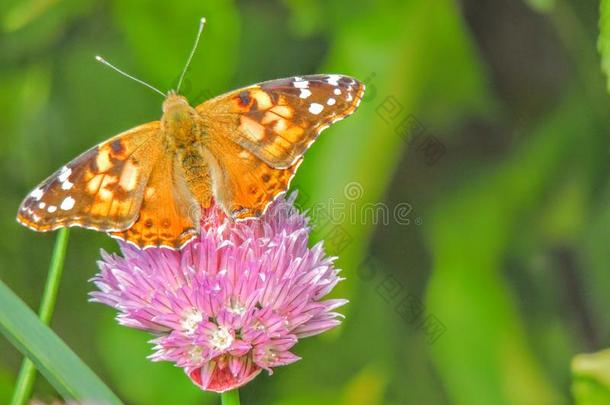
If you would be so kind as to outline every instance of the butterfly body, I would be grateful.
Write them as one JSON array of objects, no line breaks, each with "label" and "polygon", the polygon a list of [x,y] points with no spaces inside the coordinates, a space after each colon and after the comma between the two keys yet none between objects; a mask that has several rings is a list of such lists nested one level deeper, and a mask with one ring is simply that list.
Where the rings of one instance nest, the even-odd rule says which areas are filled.
[{"label": "butterfly body", "polygon": [[231,217],[237,220],[259,217],[278,195],[286,191],[306,151],[323,129],[352,113],[358,106],[364,91],[364,85],[351,77],[336,75],[313,75],[275,80],[254,85],[225,94],[192,108],[183,96],[170,91],[163,103],[161,120],[142,125],[122,133],[82,154],[49,177],[23,200],[17,216],[19,222],[37,231],[48,231],[64,226],[79,226],[105,232],[143,248],[154,246],[178,248],[197,235],[202,209],[209,207],[213,200]]}]

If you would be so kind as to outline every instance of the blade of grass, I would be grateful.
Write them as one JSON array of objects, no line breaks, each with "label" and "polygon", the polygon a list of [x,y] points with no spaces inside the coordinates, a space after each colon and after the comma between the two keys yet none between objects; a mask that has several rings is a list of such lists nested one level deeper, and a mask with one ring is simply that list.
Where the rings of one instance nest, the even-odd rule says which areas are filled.
[{"label": "blade of grass", "polygon": [[[111,404],[121,404],[121,402],[112,392],[74,352],[47,326],[34,313],[13,291],[0,280],[0,332],[19,350],[32,361],[34,365],[64,399],[85,400]],[[58,284],[65,255],[65,248],[67,244],[68,231],[62,231],[58,236],[50,268],[49,277],[41,305],[40,313],[43,320],[49,322],[56,298]],[[21,372],[22,376],[17,384],[16,392],[12,403],[19,403],[28,397],[31,390],[32,377],[28,377],[33,373],[27,370]]]},{"label": "blade of grass", "polygon": [[[58,233],[50,265],[46,283],[42,299],[40,305],[39,316],[42,323],[49,325],[55,305],[64,264],[68,244],[69,232],[69,228],[62,228]],[[17,380],[11,403],[13,405],[22,405],[26,403],[31,395],[36,375],[36,370],[33,363],[26,357],[23,361]]]}]

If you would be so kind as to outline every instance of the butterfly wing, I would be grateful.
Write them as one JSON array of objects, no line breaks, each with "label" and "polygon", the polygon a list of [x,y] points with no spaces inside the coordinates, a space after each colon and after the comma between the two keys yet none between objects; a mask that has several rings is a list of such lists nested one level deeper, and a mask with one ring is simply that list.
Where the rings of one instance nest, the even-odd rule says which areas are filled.
[{"label": "butterfly wing", "polygon": [[210,164],[210,174],[212,179],[213,191],[216,201],[227,214],[236,219],[245,219],[262,215],[268,206],[277,196],[286,191],[302,159],[297,160],[293,165],[285,169],[277,169],[270,166],[253,154],[226,137],[221,135],[209,140],[204,151],[204,156]]},{"label": "butterfly wing", "polygon": [[207,101],[196,107],[206,123],[212,123],[211,133],[225,137],[253,154],[269,166],[279,169],[292,168],[324,129],[354,112],[358,106],[365,90],[364,84],[348,76],[336,75],[311,75],[276,80],[265,82],[228,93]]},{"label": "butterfly wing", "polygon": [[[139,211],[140,215],[135,223],[129,228],[123,231],[110,233],[113,237],[127,241],[139,247],[161,246],[176,249],[181,247],[198,234],[201,206],[208,206],[211,195],[209,187],[204,183],[199,187],[190,188],[186,182],[188,178],[172,154],[166,154],[161,155],[153,169],[144,192],[144,198]],[[203,179],[207,178],[207,166],[200,166],[198,175]]]},{"label": "butterfly wing", "polygon": [[156,159],[156,146],[159,142],[160,123],[156,121],[142,125],[120,134],[87,151],[63,167],[48,178],[30,193],[21,204],[17,217],[18,222],[36,231],[50,231],[61,227],[78,226],[101,231],[113,231],[127,229],[137,218],[144,188]]}]

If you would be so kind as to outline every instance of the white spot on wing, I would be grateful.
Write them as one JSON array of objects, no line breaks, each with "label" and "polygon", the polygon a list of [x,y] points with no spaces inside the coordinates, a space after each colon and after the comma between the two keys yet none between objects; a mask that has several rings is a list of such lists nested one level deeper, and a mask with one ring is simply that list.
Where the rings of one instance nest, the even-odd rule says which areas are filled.
[{"label": "white spot on wing", "polygon": [[309,112],[315,115],[318,115],[323,109],[324,108],[323,105],[316,103],[312,103],[309,108]]},{"label": "white spot on wing", "polygon": [[43,195],[43,190],[39,188],[37,188],[31,192],[30,196],[37,200],[37,201],[40,200]]},{"label": "white spot on wing", "polygon": [[61,187],[64,190],[68,190],[72,188],[73,187],[73,183],[66,179],[62,184]]},{"label": "white spot on wing", "polygon": [[61,209],[64,210],[69,210],[73,208],[75,204],[75,199],[70,196],[67,196],[62,202],[60,206]]},{"label": "white spot on wing", "polygon": [[296,81],[296,79],[293,83],[294,88],[307,89],[309,85],[309,82],[305,80],[300,80]]},{"label": "white spot on wing", "polygon": [[305,99],[309,97],[312,94],[310,90],[305,88],[302,88],[299,96],[301,97],[299,98]]},{"label": "white spot on wing", "polygon": [[41,210],[45,208],[46,206],[47,205],[43,202],[40,202],[38,205],[39,209],[41,209]]},{"label": "white spot on wing", "polygon": [[61,170],[60,174],[58,178],[60,182],[64,182],[68,179],[71,174],[72,170],[69,168],[65,166],[63,166]]},{"label": "white spot on wing", "polygon": [[47,209],[47,212],[52,213],[56,212],[57,211],[57,207],[53,205],[49,205]]},{"label": "white spot on wing", "polygon": [[342,77],[338,75],[329,75],[327,81],[330,84],[337,86],[339,85],[338,80]]},{"label": "white spot on wing", "polygon": [[336,102],[337,101],[333,98],[329,98],[327,101],[327,104],[330,106],[334,105]]},{"label": "white spot on wing", "polygon": [[339,88],[335,88],[334,90],[334,94],[337,95],[341,95],[342,92],[341,91]]}]

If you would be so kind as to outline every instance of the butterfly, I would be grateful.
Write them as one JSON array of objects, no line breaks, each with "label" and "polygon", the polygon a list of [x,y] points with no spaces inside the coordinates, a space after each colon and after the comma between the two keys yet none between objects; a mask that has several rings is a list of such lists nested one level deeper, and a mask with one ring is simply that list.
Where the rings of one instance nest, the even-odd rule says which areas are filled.
[{"label": "butterfly", "polygon": [[17,221],[36,231],[50,231],[62,227],[76,226],[105,232],[140,248],[155,247],[180,248],[197,235],[203,209],[210,207],[213,200],[229,217],[239,220],[260,217],[272,201],[287,190],[307,150],[325,128],[353,113],[358,106],[365,90],[364,84],[351,77],[332,74],[294,77],[264,82],[227,93],[192,107],[184,97],[171,90],[164,98],[162,119],[141,125],[119,134],[85,152],[58,170],[27,195],[18,210]]}]

